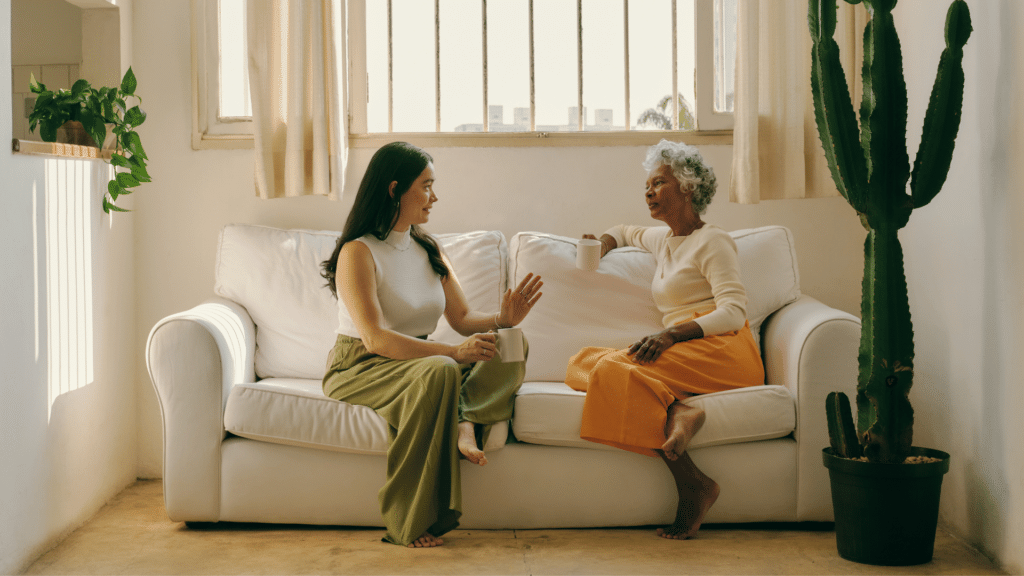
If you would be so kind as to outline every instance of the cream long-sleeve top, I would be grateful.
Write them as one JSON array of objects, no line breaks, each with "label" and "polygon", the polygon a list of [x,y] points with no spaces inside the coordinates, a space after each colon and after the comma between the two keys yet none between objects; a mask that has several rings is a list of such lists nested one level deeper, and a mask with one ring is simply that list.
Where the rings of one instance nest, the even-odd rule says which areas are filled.
[{"label": "cream long-sleeve top", "polygon": [[[354,240],[364,243],[369,249],[374,261],[378,300],[382,314],[383,327],[408,336],[422,337],[434,331],[446,305],[446,298],[440,278],[431,266],[425,249],[412,239],[410,229],[403,232],[393,231],[382,241],[369,234]],[[361,337],[344,302],[339,298],[338,302],[339,322],[337,333],[355,338]]]},{"label": "cream long-sleeve top", "polygon": [[736,244],[728,233],[714,225],[706,224],[687,236],[673,236],[670,228],[618,225],[604,232],[616,240],[619,247],[634,246],[650,252],[655,256],[657,264],[652,285],[653,301],[663,314],[663,324],[667,328],[690,320],[694,313],[710,312],[695,320],[707,337],[741,329],[746,321],[747,296],[740,278]]}]

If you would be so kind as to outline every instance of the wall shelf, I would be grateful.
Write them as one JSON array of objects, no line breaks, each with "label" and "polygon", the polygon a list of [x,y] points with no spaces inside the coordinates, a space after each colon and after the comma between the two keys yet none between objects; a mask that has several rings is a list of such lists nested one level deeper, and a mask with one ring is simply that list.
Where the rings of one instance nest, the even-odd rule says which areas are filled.
[{"label": "wall shelf", "polygon": [[14,138],[12,142],[12,148],[14,153],[30,155],[34,155],[81,159],[93,159],[110,160],[113,152],[109,149],[101,150],[95,147],[70,144],[25,140]]}]

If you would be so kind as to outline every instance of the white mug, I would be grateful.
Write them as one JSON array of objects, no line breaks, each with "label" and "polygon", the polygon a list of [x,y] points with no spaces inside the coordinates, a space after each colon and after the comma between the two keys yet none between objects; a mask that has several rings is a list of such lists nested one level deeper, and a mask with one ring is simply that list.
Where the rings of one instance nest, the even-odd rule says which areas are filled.
[{"label": "white mug", "polygon": [[579,239],[577,243],[576,265],[579,269],[587,271],[593,271],[597,270],[600,264],[602,248],[602,244],[599,240],[593,239]]},{"label": "white mug", "polygon": [[497,339],[497,345],[500,357],[502,362],[521,362],[525,360],[523,341],[523,334],[521,329],[512,327],[514,328],[502,328],[498,330]]}]

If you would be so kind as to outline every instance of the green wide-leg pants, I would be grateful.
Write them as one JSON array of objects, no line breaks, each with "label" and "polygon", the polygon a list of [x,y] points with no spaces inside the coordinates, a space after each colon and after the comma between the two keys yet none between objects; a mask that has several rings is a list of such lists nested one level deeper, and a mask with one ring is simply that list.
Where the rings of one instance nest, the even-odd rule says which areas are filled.
[{"label": "green wide-leg pants", "polygon": [[407,546],[426,532],[439,536],[457,527],[461,511],[460,456],[457,445],[459,421],[470,421],[483,426],[482,447],[492,425],[511,418],[515,396],[525,376],[525,361],[504,363],[498,358],[488,362],[460,365],[448,356],[434,356],[409,360],[394,360],[369,353],[361,340],[340,334],[329,356],[323,383],[324,395],[341,401],[373,408],[388,424],[387,479],[378,496],[388,541]]}]

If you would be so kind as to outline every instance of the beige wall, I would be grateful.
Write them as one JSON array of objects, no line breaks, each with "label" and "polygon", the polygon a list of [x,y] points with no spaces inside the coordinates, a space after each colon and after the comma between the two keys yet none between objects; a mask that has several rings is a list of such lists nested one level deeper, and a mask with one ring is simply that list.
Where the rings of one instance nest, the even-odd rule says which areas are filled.
[{"label": "beige wall", "polygon": [[[135,361],[141,348],[136,341],[135,260],[133,244],[136,223],[133,216],[103,216],[100,201],[110,170],[103,162],[14,155],[6,145],[0,152],[0,246],[0,367],[0,536],[0,574],[16,573],[70,531],[76,528],[137,477]],[[11,0],[0,3],[0,71],[11,66]],[[0,134],[10,135],[12,102],[9,79],[0,79]]]},{"label": "beige wall", "polygon": [[[915,212],[903,235],[917,352],[912,400],[916,410],[915,444],[942,449],[952,454],[951,469],[944,479],[941,516],[970,541],[999,559],[1012,574],[1024,572],[1024,452],[1019,441],[1024,437],[1024,421],[1019,412],[1024,403],[1024,343],[1020,328],[1024,319],[1024,163],[1024,112],[1019,103],[1024,84],[1024,44],[1018,32],[1024,24],[1024,4],[1016,0],[969,0],[975,30],[965,49],[966,85],[962,121],[950,174],[941,194],[931,204]],[[920,139],[922,120],[941,51],[946,2],[903,0],[898,6],[896,19],[902,41],[910,103],[909,143],[913,154]]]}]

